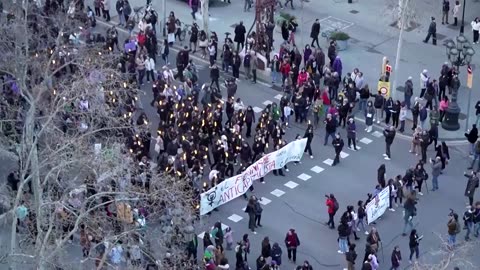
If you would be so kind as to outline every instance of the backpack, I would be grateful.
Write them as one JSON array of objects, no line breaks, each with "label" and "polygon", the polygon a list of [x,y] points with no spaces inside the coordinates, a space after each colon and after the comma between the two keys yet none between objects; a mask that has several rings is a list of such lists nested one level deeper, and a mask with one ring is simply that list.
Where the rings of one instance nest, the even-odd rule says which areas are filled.
[{"label": "backpack", "polygon": [[457,221],[455,224],[455,234],[459,234],[461,231],[461,227]]},{"label": "backpack", "polygon": [[251,57],[248,53],[246,56],[245,54],[244,61],[244,67],[250,67],[250,61]]},{"label": "backpack", "polygon": [[334,205],[333,208],[334,206],[334,211],[337,212],[339,208],[339,204],[337,200],[335,198],[334,200],[333,203],[334,201]]}]

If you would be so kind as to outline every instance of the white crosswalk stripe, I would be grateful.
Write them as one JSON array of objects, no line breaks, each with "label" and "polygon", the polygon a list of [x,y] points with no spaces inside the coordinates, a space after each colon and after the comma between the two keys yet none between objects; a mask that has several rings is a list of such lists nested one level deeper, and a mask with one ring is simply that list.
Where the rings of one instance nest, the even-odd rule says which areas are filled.
[{"label": "white crosswalk stripe", "polygon": [[378,138],[382,137],[383,135],[384,134],[378,131],[374,131],[372,134],[374,136]]},{"label": "white crosswalk stripe", "polygon": [[292,189],[293,189],[297,187],[298,185],[298,184],[292,181],[290,181],[286,183],[283,185],[289,188]]},{"label": "white crosswalk stripe", "polygon": [[348,157],[349,155],[349,154],[342,151],[340,152],[340,156],[342,159]]},{"label": "white crosswalk stripe", "polygon": [[259,113],[263,111],[264,110],[258,107],[253,107],[253,111],[256,113]]},{"label": "white crosswalk stripe", "polygon": [[275,190],[271,192],[271,194],[277,197],[280,197],[284,195],[285,193],[285,192],[279,189],[275,189]]},{"label": "white crosswalk stripe", "polygon": [[331,159],[327,159],[323,161],[323,163],[329,165],[327,166],[332,166],[332,165],[334,161]]},{"label": "white crosswalk stripe", "polygon": [[227,218],[233,222],[237,223],[238,222],[244,218],[238,215],[234,214],[229,217]]},{"label": "white crosswalk stripe", "polygon": [[259,201],[263,206],[264,204],[264,206],[269,204],[270,202],[271,204],[271,200],[265,197],[261,197],[261,200]]},{"label": "white crosswalk stripe", "polygon": [[323,168],[318,166],[315,166],[311,168],[311,172],[312,171],[316,173],[319,173],[325,170]]},{"label": "white crosswalk stripe", "polygon": [[364,144],[369,144],[374,141],[368,138],[365,137],[360,140],[360,142],[362,142]]},{"label": "white crosswalk stripe", "polygon": [[300,180],[306,181],[310,179],[311,177],[310,175],[303,173],[300,175],[296,177],[300,179],[302,179]]}]

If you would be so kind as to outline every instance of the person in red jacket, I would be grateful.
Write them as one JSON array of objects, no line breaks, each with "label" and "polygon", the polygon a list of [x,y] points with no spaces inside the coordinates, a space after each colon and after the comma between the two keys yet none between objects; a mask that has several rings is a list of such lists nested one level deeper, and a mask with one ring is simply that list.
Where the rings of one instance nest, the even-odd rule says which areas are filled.
[{"label": "person in red jacket", "polygon": [[295,229],[290,229],[287,233],[286,237],[285,238],[285,242],[287,249],[288,255],[288,259],[293,261],[294,265],[296,262],[296,252],[297,248],[300,244],[300,242],[298,236],[295,231]]},{"label": "person in red jacket", "polygon": [[334,195],[332,194],[328,195],[325,195],[327,199],[326,200],[326,205],[328,209],[327,212],[328,210],[329,219],[327,223],[331,229],[334,229],[335,227],[334,221],[334,217],[338,208],[338,203]]},{"label": "person in red jacket", "polygon": [[280,71],[282,75],[282,87],[284,84],[286,79],[289,75],[289,73],[291,69],[290,62],[289,64],[288,60],[284,60],[281,65],[280,67]]}]

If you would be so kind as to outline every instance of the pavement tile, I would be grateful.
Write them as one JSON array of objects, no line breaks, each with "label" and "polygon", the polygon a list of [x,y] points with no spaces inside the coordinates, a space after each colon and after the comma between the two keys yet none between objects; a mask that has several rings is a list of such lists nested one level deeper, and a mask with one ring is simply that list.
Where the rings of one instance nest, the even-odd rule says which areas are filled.
[{"label": "pavement tile", "polygon": [[374,141],[368,138],[365,137],[360,140],[360,142],[362,142],[364,144],[369,144]]},{"label": "pavement tile", "polygon": [[384,134],[378,131],[374,131],[372,134],[374,136],[378,138],[382,137],[383,135]]},{"label": "pavement tile", "polygon": [[272,104],[273,102],[269,100],[267,100],[262,103],[266,106]]},{"label": "pavement tile", "polygon": [[342,151],[341,150],[340,156],[341,158],[345,158],[349,156],[349,154]]},{"label": "pavement tile", "polygon": [[228,219],[231,220],[231,221],[236,223],[243,219],[244,218],[236,214],[234,214],[230,216],[229,215]]},{"label": "pavement tile", "polygon": [[324,168],[317,166],[315,166],[311,168],[311,172],[312,171],[316,173],[319,173],[325,170],[324,169]]},{"label": "pavement tile", "polygon": [[261,197],[260,204],[264,205],[264,206],[269,204],[270,202],[271,204],[271,200],[265,197]]},{"label": "pavement tile", "polygon": [[327,159],[323,161],[323,163],[329,165],[327,166],[332,166],[333,162],[333,160],[331,159]]},{"label": "pavement tile", "polygon": [[310,175],[303,173],[300,175],[296,177],[300,179],[302,179],[300,180],[306,181],[310,179],[311,177]]},{"label": "pavement tile", "polygon": [[284,95],[278,94],[274,97],[274,98],[278,100],[282,100],[281,99],[283,96]]},{"label": "pavement tile", "polygon": [[285,192],[281,190],[277,189],[275,189],[275,190],[271,192],[271,194],[277,197],[280,197],[285,194]]},{"label": "pavement tile", "polygon": [[293,189],[297,187],[298,185],[298,184],[292,181],[290,181],[286,183],[283,185],[289,188],[292,189]]},{"label": "pavement tile", "polygon": [[263,109],[258,107],[253,107],[253,111],[256,113],[259,113],[263,111]]}]

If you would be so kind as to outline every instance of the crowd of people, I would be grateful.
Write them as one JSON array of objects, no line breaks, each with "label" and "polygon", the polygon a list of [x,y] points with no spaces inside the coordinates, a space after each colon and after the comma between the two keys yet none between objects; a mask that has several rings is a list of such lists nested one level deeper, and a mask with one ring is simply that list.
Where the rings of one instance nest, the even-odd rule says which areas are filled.
[{"label": "crowd of people", "polygon": [[[305,123],[305,134],[296,134],[296,139],[307,138],[306,152],[313,159],[314,131],[324,125],[325,130],[324,145],[328,145],[330,136],[335,156],[333,166],[339,164],[344,142],[342,133],[346,134],[348,148],[356,151],[357,116],[365,119],[365,131],[372,132],[374,123],[387,125],[383,133],[386,145],[384,160],[393,159],[390,149],[397,131],[403,133],[406,128],[407,112],[411,111],[413,133],[411,153],[421,157],[418,163],[406,170],[405,175],[398,175],[387,180],[385,164],[380,166],[374,192],[369,193],[365,202],[359,200],[356,207],[348,204],[335,227],[336,212],[341,211],[334,194],[327,195],[328,226],[338,231],[338,252],[345,255],[347,269],[356,269],[357,256],[355,241],[360,239],[356,232],[364,232],[367,236],[367,243],[361,269],[379,269],[378,253],[382,247],[380,236],[374,226],[367,230],[365,207],[383,188],[389,188],[390,194],[389,210],[394,213],[397,203],[403,204],[404,236],[409,235],[410,261],[419,256],[419,243],[422,238],[413,227],[418,198],[429,175],[424,167],[431,163],[432,192],[438,189],[438,180],[450,158],[446,142],[438,143],[438,126],[443,120],[457,71],[446,63],[442,66],[438,80],[432,78],[426,69],[420,75],[420,96],[414,98],[416,92],[410,76],[405,83],[404,99],[397,100],[370,89],[359,68],[345,73],[335,41],[330,42],[326,55],[318,43],[320,24],[317,19],[312,26],[312,43],[301,50],[295,44],[294,35],[295,29],[287,24],[280,26],[284,41],[278,54],[267,57],[273,83],[281,85],[283,94],[280,102],[268,105],[258,115],[237,96],[237,81],[242,65],[247,78],[256,83],[257,55],[254,35],[247,36],[242,21],[236,26],[233,41],[227,38],[220,51],[216,34],[209,36],[194,23],[188,45],[176,54],[176,73],[169,66],[169,48],[180,35],[179,21],[171,11],[167,24],[168,38],[158,44],[156,31],[157,15],[153,9],[148,10],[138,24],[132,18],[132,9],[127,0],[118,0],[115,7],[120,19],[120,24],[130,31],[129,37],[122,41],[115,26],[108,29],[103,38],[87,34],[86,43],[103,45],[106,50],[121,55],[118,68],[130,82],[145,91],[151,90],[154,96],[149,105],[156,110],[155,121],[143,110],[141,102],[131,95],[125,102],[125,115],[138,114],[135,125],[148,127],[148,132],[128,134],[126,145],[138,163],[139,185],[148,190],[150,185],[149,172],[153,170],[188,180],[197,199],[201,193],[217,185],[227,178],[240,173],[266,153],[277,150],[288,143],[284,138],[293,117],[296,123]],[[224,232],[220,222],[216,222],[211,231],[204,234],[202,261],[197,260],[198,240],[196,236],[184,244],[186,255],[182,260],[181,269],[192,269],[196,264],[207,270],[249,269],[250,239],[245,233],[240,241],[235,242],[231,227]],[[479,181],[476,171],[468,176],[466,192],[470,207],[463,217],[467,229],[466,240],[480,232],[480,204],[472,202]],[[255,261],[258,270],[281,269],[283,252],[282,245],[265,237],[262,242],[260,255]],[[258,197],[244,195],[248,202],[245,211],[249,217],[248,227],[252,232],[261,227],[262,208]],[[190,57],[199,47],[202,59],[209,55],[211,83],[200,85],[197,68]],[[110,20],[108,1],[94,1],[94,10],[87,8],[88,27],[96,27],[95,17],[103,16],[106,21]],[[300,239],[293,227],[286,234],[284,242],[288,258],[296,265]],[[460,226],[459,216],[452,211],[448,222],[449,248],[454,247]],[[474,157],[471,168],[480,156],[480,141],[475,124],[466,135],[471,145],[471,152]],[[231,66],[233,79],[225,80],[226,98],[221,93],[219,68],[216,63],[219,55],[222,56],[222,70],[228,74]],[[109,259],[112,264],[120,265],[125,254],[121,242],[110,251]],[[81,228],[81,243],[85,257],[89,256],[92,238],[86,227]],[[397,245],[391,253],[391,269],[399,269],[403,258]],[[131,216],[141,227],[148,221],[148,211],[140,208]],[[133,265],[144,263],[137,243],[129,251]],[[391,69],[386,59],[380,80],[388,82]],[[235,266],[226,259],[225,251],[235,252]],[[433,143],[435,150],[435,158],[427,159],[428,148]],[[314,269],[307,260],[296,269],[305,270]],[[274,175],[285,176],[286,167],[274,171]],[[9,183],[16,183],[14,172],[9,177]],[[158,70],[160,56],[165,66]],[[240,58],[240,47],[246,51],[245,56]],[[81,101],[79,109],[83,109],[88,101]],[[69,38],[72,42],[78,39],[73,33]],[[157,120],[159,124],[155,128],[150,125]],[[137,27],[138,33],[132,34]]]}]

